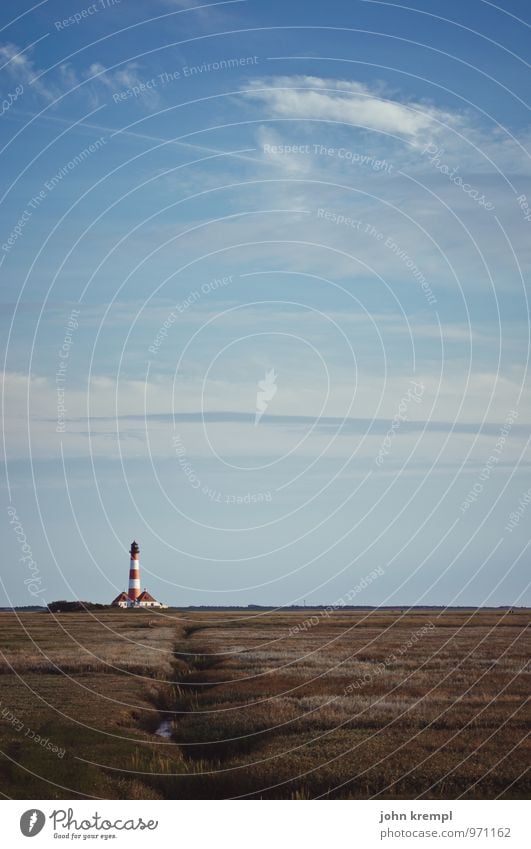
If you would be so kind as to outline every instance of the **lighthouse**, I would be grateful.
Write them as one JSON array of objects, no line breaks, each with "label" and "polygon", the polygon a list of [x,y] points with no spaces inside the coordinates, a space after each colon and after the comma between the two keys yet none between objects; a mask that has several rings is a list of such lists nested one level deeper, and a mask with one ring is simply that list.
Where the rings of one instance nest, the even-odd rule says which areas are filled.
[{"label": "lighthouse", "polygon": [[128,608],[167,608],[167,605],[160,603],[145,589],[141,592],[140,572],[139,544],[134,539],[130,547],[130,557],[129,580],[128,593],[122,592],[110,603],[113,607]]},{"label": "lighthouse", "polygon": [[139,545],[134,539],[130,549],[130,564],[129,581],[128,598],[131,604],[135,604],[141,593],[140,574]]}]

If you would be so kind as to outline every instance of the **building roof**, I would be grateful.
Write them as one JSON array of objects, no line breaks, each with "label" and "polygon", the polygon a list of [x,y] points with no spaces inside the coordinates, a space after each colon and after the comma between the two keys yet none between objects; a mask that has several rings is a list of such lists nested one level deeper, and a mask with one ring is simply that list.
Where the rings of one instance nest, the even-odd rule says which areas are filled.
[{"label": "building roof", "polygon": [[144,590],[137,599],[137,602],[148,601],[153,602],[157,601],[153,597],[148,591],[144,589]]},{"label": "building roof", "polygon": [[112,605],[120,603],[118,602],[126,601],[128,600],[128,596],[125,592],[121,592],[111,603]]}]

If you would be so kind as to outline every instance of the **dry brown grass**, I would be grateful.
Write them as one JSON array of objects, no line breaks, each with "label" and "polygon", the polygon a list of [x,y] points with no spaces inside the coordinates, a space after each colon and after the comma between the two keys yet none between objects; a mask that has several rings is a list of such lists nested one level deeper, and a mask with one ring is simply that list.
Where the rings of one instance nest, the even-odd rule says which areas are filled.
[{"label": "dry brown grass", "polygon": [[[224,771],[219,777],[227,795],[289,796],[300,791],[314,796],[395,797],[519,796],[524,785],[521,776],[526,767],[526,698],[529,692],[527,613],[471,612],[383,612],[359,613],[336,611],[329,616],[317,615],[317,624],[293,634],[293,627],[313,614],[278,613],[246,621],[217,621],[191,635],[190,642],[215,655],[219,665],[204,673],[196,709],[178,722],[175,739],[188,755],[220,762]],[[429,624],[434,625],[415,640],[411,638]]]},{"label": "dry brown grass", "polygon": [[[313,612],[205,612],[156,616],[135,612],[66,615],[26,614],[19,621],[11,614],[0,614],[0,645],[4,654],[2,702],[28,725],[42,727],[67,750],[58,781],[71,792],[61,791],[49,783],[52,774],[57,782],[57,757],[40,752],[3,720],[0,731],[9,756],[0,766],[20,798],[70,798],[74,793],[114,798],[226,798],[231,797],[328,798],[520,798],[528,795],[525,773],[528,761],[529,612],[485,611],[359,611],[335,611],[327,616]],[[173,718],[174,742],[165,742],[153,734],[161,718]],[[27,776],[17,763],[28,766],[39,778]],[[312,615],[317,624],[301,627]]]}]

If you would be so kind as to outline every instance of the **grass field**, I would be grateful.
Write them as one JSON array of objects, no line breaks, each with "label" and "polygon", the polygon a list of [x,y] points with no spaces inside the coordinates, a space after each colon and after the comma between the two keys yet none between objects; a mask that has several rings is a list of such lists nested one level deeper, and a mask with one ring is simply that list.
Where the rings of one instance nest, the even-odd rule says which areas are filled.
[{"label": "grass field", "polygon": [[0,613],[0,789],[9,798],[374,798],[528,798],[529,654],[529,611],[308,611],[258,611],[125,611],[89,613]]}]

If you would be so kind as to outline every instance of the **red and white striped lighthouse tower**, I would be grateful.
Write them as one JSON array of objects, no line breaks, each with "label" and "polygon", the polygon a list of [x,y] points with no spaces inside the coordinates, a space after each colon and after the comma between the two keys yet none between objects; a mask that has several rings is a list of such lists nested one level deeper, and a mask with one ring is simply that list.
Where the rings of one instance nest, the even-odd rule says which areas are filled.
[{"label": "red and white striped lighthouse tower", "polygon": [[137,542],[133,541],[131,545],[130,552],[131,559],[130,562],[129,585],[128,593],[129,605],[133,605],[141,594],[140,575],[139,547]]}]

